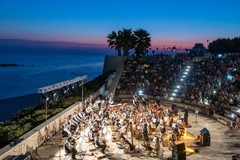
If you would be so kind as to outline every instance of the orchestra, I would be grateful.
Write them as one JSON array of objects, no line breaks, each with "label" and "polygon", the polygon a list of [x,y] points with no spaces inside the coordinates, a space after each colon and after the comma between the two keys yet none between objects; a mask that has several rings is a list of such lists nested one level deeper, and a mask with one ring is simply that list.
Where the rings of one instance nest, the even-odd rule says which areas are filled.
[{"label": "orchestra", "polygon": [[[62,136],[67,138],[64,145],[66,153],[71,153],[73,159],[79,150],[83,151],[85,149],[82,145],[83,141],[95,148],[89,148],[92,152],[97,150],[104,154],[107,147],[107,141],[111,141],[117,144],[118,148],[124,148],[124,153],[126,153],[134,151],[136,147],[133,143],[133,138],[137,141],[142,140],[143,142],[142,146],[150,153],[154,153],[158,157],[163,157],[163,147],[168,146],[171,150],[186,132],[183,120],[186,122],[186,117],[182,120],[173,106],[167,107],[162,104],[159,104],[155,102],[148,102],[147,99],[138,97],[135,93],[133,96],[133,104],[114,104],[112,101],[113,97],[112,96],[108,96],[107,100],[112,102],[103,101],[98,99],[96,103],[91,102],[87,102],[85,108],[87,109],[77,111],[66,119],[63,124],[63,129]],[[131,137],[127,136],[130,131]],[[127,147],[123,146],[127,145]]]}]

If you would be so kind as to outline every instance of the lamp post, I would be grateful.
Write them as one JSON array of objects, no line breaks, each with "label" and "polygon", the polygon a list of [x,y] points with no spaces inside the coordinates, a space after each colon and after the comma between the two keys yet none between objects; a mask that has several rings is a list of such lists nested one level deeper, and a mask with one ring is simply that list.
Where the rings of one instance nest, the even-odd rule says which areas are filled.
[{"label": "lamp post", "polygon": [[49,99],[46,95],[45,104],[45,128],[47,128],[47,118],[48,110],[47,103]]},{"label": "lamp post", "polygon": [[47,123],[48,117],[47,119],[48,113],[48,104],[47,103],[49,99],[49,97],[45,96],[46,97],[45,102],[45,124],[46,136],[46,140],[50,137],[53,144],[54,146],[55,144],[55,143],[52,138],[52,135],[49,136],[49,132],[47,127]]}]

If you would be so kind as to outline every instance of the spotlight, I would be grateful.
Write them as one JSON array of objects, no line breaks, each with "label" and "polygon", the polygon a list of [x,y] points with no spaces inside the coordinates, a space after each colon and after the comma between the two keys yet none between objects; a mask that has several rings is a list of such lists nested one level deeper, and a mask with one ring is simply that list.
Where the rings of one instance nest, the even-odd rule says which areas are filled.
[{"label": "spotlight", "polygon": [[187,66],[188,70],[190,67],[191,66]]},{"label": "spotlight", "polygon": [[144,94],[143,90],[139,90],[138,93],[140,95],[144,95]]},{"label": "spotlight", "polygon": [[229,74],[228,73],[227,78],[228,80],[232,80],[233,78],[233,76]]},{"label": "spotlight", "polygon": [[172,97],[168,98],[171,100],[174,100],[174,98]]},{"label": "spotlight", "polygon": [[185,75],[181,76],[184,78],[187,76]]},{"label": "spotlight", "polygon": [[187,73],[189,72],[184,72],[185,75],[189,74]]},{"label": "spotlight", "polygon": [[176,93],[172,93],[172,96],[176,96]]},{"label": "spotlight", "polygon": [[179,89],[181,87],[178,85],[175,87]]},{"label": "spotlight", "polygon": [[177,88],[176,90],[175,88],[174,92],[178,92]]},{"label": "spotlight", "polygon": [[213,90],[213,94],[216,94],[216,90]]},{"label": "spotlight", "polygon": [[182,77],[180,80],[181,81],[183,81]]},{"label": "spotlight", "polygon": [[189,70],[190,69],[186,69],[187,73]]},{"label": "spotlight", "polygon": [[222,57],[222,54],[219,54],[217,55],[219,59],[220,58]]}]

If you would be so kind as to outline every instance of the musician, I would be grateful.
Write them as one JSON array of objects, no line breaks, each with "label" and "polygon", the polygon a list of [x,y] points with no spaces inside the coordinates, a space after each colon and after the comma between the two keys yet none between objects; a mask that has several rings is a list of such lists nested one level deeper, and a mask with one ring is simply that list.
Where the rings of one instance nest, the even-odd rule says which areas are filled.
[{"label": "musician", "polygon": [[188,123],[188,107],[185,105],[184,119],[185,125],[189,124]]},{"label": "musician", "polygon": [[64,122],[62,136],[64,137],[68,137],[72,135],[71,130],[70,132],[70,127],[67,122],[65,124]]},{"label": "musician", "polygon": [[181,136],[181,132],[178,125],[177,124],[173,130],[173,133],[176,135],[177,139],[178,140],[179,140]]},{"label": "musician", "polygon": [[90,105],[86,108],[85,113],[86,111],[86,116],[90,116],[90,115],[92,111],[91,107],[90,106]]},{"label": "musician", "polygon": [[171,151],[176,144],[177,138],[177,136],[173,133],[172,133],[169,140],[170,140],[169,150],[170,149]]},{"label": "musician", "polygon": [[[153,141],[154,143],[152,147],[150,147],[150,149],[155,151],[157,157],[159,157],[159,153],[160,145],[159,138],[158,137],[154,137]],[[150,153],[149,154],[150,156]]]},{"label": "musician", "polygon": [[133,97],[133,104],[138,110],[139,104],[139,103],[137,94],[134,94]]},{"label": "musician", "polygon": [[72,137],[69,137],[66,141],[64,145],[65,152],[68,154],[72,153],[71,154],[71,158],[73,159],[77,159],[76,158],[77,151],[75,146],[76,144],[75,138],[74,140]]},{"label": "musician", "polygon": [[101,140],[100,135],[101,134],[96,134],[96,136],[94,138],[94,146],[95,144],[96,148],[99,148],[103,154],[104,152],[105,154],[105,150],[107,146],[105,141],[105,143]]},{"label": "musician", "polygon": [[94,140],[94,134],[92,130],[92,129],[91,127],[88,133],[88,142],[93,142]]},{"label": "musician", "polygon": [[149,139],[148,133],[149,135],[148,130],[148,124],[146,123],[144,123],[144,126],[142,132],[144,142],[144,146],[147,146]]}]

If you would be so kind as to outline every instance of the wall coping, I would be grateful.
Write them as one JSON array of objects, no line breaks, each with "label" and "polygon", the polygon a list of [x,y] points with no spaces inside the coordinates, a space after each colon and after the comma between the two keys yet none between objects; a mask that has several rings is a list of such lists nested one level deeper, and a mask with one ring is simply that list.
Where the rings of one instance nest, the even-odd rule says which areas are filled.
[{"label": "wall coping", "polygon": [[24,155],[28,152],[30,151],[31,152],[43,144],[49,135],[51,136],[57,133],[60,129],[62,125],[63,120],[73,113],[81,108],[82,104],[81,102],[77,102],[75,103],[49,119],[47,121],[48,132],[46,132],[45,126],[45,122],[44,122],[31,130],[20,137],[17,139],[23,139],[22,141],[13,146],[7,145],[1,149],[0,150],[0,159],[4,159],[11,156]]}]

